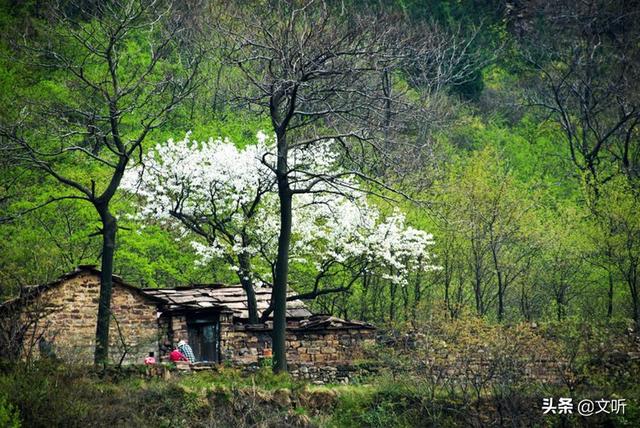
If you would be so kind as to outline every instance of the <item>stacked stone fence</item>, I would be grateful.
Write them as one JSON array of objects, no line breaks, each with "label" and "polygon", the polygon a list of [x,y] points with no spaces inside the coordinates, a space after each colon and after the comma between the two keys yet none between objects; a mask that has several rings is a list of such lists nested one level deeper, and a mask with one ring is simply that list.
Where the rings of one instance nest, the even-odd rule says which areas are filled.
[{"label": "stacked stone fence", "polygon": [[[382,367],[396,374],[402,373],[430,377],[434,382],[485,386],[527,384],[541,384],[553,386],[572,386],[585,380],[585,370],[599,373],[604,376],[637,371],[640,367],[640,336],[631,331],[617,338],[616,349],[583,349],[579,359],[576,358],[578,350],[563,350],[556,337],[550,337],[540,332],[533,326],[527,332],[531,342],[506,335],[501,340],[485,344],[480,335],[471,346],[452,343],[448,344],[436,335],[414,332],[394,337],[380,333],[376,336],[376,351],[387,350],[382,359],[375,355],[368,355]],[[448,338],[454,343],[455,338]]]},{"label": "stacked stone fence", "polygon": [[[314,366],[331,366],[348,365],[355,359],[363,357],[364,348],[371,345],[375,342],[375,330],[354,328],[336,329],[310,330],[292,328],[287,331],[286,343],[287,347],[287,357],[289,365]],[[221,345],[223,352],[223,361],[229,361],[234,364],[243,365],[258,363],[261,357],[269,354],[271,350],[271,328],[265,326],[259,327],[237,325],[232,328],[222,330]]]}]

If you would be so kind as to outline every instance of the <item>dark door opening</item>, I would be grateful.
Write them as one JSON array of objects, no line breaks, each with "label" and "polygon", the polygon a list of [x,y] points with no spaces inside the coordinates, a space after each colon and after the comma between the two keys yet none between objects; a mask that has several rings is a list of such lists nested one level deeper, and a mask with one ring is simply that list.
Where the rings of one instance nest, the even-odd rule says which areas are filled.
[{"label": "dark door opening", "polygon": [[193,318],[187,320],[189,343],[193,350],[196,360],[200,362],[219,362],[219,320],[217,315],[212,316]]}]

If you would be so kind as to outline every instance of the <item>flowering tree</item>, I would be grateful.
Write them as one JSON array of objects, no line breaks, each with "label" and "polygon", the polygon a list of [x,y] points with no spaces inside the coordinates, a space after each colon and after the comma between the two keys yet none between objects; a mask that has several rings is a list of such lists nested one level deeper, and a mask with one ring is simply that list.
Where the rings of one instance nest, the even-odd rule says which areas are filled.
[{"label": "flowering tree", "polygon": [[[378,155],[373,138],[379,136],[385,115],[382,111],[394,97],[380,90],[378,69],[394,66],[385,41],[392,26],[372,14],[346,19],[340,14],[335,14],[326,2],[287,0],[273,5],[273,13],[264,16],[261,5],[248,5],[230,14],[224,14],[218,29],[230,43],[225,55],[244,76],[246,85],[238,95],[240,103],[249,105],[268,115],[276,140],[276,154],[270,167],[276,177],[278,193],[279,228],[277,257],[272,293],[274,325],[272,335],[274,358],[273,368],[275,372],[286,371],[286,306],[290,259],[293,241],[293,204],[300,195],[319,192],[319,185],[333,183],[337,176],[313,173],[294,161],[295,156],[305,152],[312,152],[333,138],[341,143],[343,157],[354,175],[362,176],[369,168],[365,164]],[[385,117],[391,118],[390,109]]]},{"label": "flowering tree", "polygon": [[140,214],[145,217],[153,217],[163,221],[179,220],[184,227],[200,237],[199,241],[193,241],[194,248],[204,261],[213,257],[223,257],[237,273],[241,283],[247,294],[250,322],[257,323],[256,301],[253,289],[255,278],[251,264],[252,257],[261,249],[258,245],[268,245],[262,233],[269,225],[264,217],[264,206],[270,202],[261,200],[273,186],[273,180],[269,175],[269,170],[260,163],[259,155],[267,151],[263,138],[258,145],[239,150],[227,140],[211,140],[199,143],[191,140],[188,133],[184,140],[178,141],[169,140],[166,145],[158,145],[144,157],[143,162],[146,168],[133,170],[125,177],[125,188],[138,191],[145,203]]},{"label": "flowering tree", "polygon": [[[402,142],[402,146],[415,144],[414,132],[409,131],[415,123],[426,123],[424,112],[414,96],[399,88],[405,86],[393,76],[404,75],[410,69],[434,70],[461,69],[456,59],[467,50],[453,42],[454,49],[443,48],[443,43],[433,43],[422,30],[417,37],[401,37],[392,30],[402,24],[403,19],[375,8],[360,8],[355,5],[337,7],[332,2],[309,0],[286,0],[272,4],[272,13],[265,16],[260,3],[247,3],[232,12],[222,9],[218,29],[227,41],[224,57],[243,75],[243,87],[235,96],[240,105],[249,105],[269,118],[276,137],[277,155],[270,166],[276,177],[280,214],[277,259],[272,293],[274,326],[272,334],[275,372],[286,371],[286,306],[290,259],[294,228],[293,207],[302,194],[321,192],[323,186],[330,188],[347,174],[382,185],[380,170],[395,171],[401,162],[393,161],[400,146],[399,135],[407,131],[411,138]],[[336,175],[332,173],[317,173],[296,163],[293,158],[300,153],[312,152],[332,140],[338,141],[345,169]],[[419,79],[419,86],[430,86],[426,79]],[[416,60],[407,63],[408,56]]]},{"label": "flowering tree", "polygon": [[[268,166],[274,145],[264,133],[258,133],[258,144],[239,149],[227,140],[192,141],[189,132],[182,141],[169,141],[146,154],[142,163],[146,166],[130,170],[123,181],[123,187],[141,197],[140,218],[151,218],[180,226],[193,237],[192,245],[203,263],[215,258],[224,259],[236,273],[247,295],[250,322],[258,323],[254,287],[273,284],[277,257],[279,224],[277,190],[274,175]],[[366,271],[379,270],[395,286],[405,284],[410,269],[419,264],[421,269],[431,269],[429,247],[433,242],[430,234],[407,226],[404,217],[399,211],[385,219],[376,208],[367,202],[366,194],[353,179],[343,179],[339,185],[320,184],[317,192],[301,194],[293,208],[294,224],[290,257],[292,262],[307,265],[313,273],[311,285],[290,299],[312,299],[324,294],[347,291]],[[293,169],[300,168],[320,174],[331,172],[338,174],[337,158],[330,141],[310,151],[295,153]],[[262,315],[263,322],[272,313],[272,303]],[[304,179],[299,179],[298,185],[304,186]]]}]

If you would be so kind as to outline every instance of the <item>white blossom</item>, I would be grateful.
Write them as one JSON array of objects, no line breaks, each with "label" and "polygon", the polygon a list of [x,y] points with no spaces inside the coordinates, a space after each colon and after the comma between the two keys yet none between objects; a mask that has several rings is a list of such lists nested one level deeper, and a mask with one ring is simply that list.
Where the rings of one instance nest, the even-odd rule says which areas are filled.
[{"label": "white blossom", "polygon": [[[261,131],[256,134],[257,143],[240,149],[227,139],[212,139],[202,142],[192,140],[189,131],[182,140],[157,145],[142,158],[143,166],[128,170],[121,185],[124,189],[139,196],[141,205],[137,218],[149,218],[179,227],[190,241],[201,265],[218,258],[238,260],[239,254],[275,260],[279,227],[279,206],[274,175],[268,164],[274,160],[274,138]],[[399,210],[385,218],[378,209],[367,200],[366,194],[355,179],[339,174],[342,178],[338,181],[321,180],[315,184],[314,193],[297,194],[294,198],[292,239],[290,261],[302,263],[309,262],[318,270],[327,259],[343,263],[356,259],[362,259],[381,269],[383,278],[404,286],[411,269],[432,269],[432,236],[424,231],[407,226],[405,216]],[[315,177],[332,177],[341,172],[338,165],[339,155],[333,148],[334,141],[329,139],[304,150],[292,150],[292,170],[309,172]],[[232,235],[230,240],[225,234],[213,233],[205,238],[191,232],[174,218],[177,211],[196,222],[216,221],[223,222],[224,230]],[[292,188],[305,188],[311,180],[299,171],[291,174]],[[251,275],[257,287],[263,284],[258,276],[269,275],[269,271],[241,273]],[[229,268],[238,273],[241,269],[235,264]],[[249,243],[244,242],[240,231],[244,231]],[[253,264],[255,270],[269,263]]]}]

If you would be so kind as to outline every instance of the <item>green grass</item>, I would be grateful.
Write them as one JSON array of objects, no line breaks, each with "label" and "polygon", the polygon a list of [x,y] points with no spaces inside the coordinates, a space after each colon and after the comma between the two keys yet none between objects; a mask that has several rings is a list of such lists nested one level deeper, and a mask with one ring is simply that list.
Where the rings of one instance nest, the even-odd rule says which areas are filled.
[{"label": "green grass", "polygon": [[[0,372],[0,420],[4,426],[18,427],[18,422],[24,427],[69,427],[94,426],[186,427],[234,426],[238,428],[249,426],[385,427],[414,427],[418,421],[422,425],[453,426],[481,421],[488,426],[496,426],[500,420],[495,411],[501,397],[484,394],[480,403],[460,389],[437,389],[432,396],[428,379],[413,375],[402,376],[380,375],[366,384],[336,385],[312,385],[293,379],[286,374],[274,375],[266,368],[251,374],[244,374],[238,369],[222,368],[216,371],[185,373],[173,372],[169,380],[144,378],[135,369],[118,376],[100,377],[90,370],[59,365],[34,365]],[[521,422],[557,424],[563,422],[555,419],[542,420],[538,404],[541,396],[569,396],[564,388],[540,390],[532,387],[517,390],[507,400],[520,405],[509,416],[516,426]],[[620,397],[628,399],[628,411],[624,416],[595,421],[612,426],[638,426],[637,387],[617,391]],[[589,397],[589,392],[607,394],[611,389],[576,390],[578,396]],[[566,422],[579,423],[575,418]]]},{"label": "green grass", "polygon": [[263,390],[271,391],[281,389],[297,390],[303,387],[304,383],[294,379],[286,373],[277,374],[273,374],[270,368],[263,367],[254,373],[250,374],[244,374],[240,369],[221,367],[215,371],[198,372],[177,376],[176,379],[177,384],[189,390],[204,390],[214,388],[223,389],[253,388],[258,387]]}]

